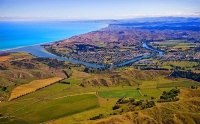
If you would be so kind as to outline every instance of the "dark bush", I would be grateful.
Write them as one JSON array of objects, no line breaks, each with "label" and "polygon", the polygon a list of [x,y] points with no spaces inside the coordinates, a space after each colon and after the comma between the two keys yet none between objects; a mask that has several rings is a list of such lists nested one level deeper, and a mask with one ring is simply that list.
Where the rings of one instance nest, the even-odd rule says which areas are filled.
[{"label": "dark bush", "polygon": [[98,116],[93,116],[95,117],[90,118],[90,120],[95,120],[103,118],[103,114],[99,114]]},{"label": "dark bush", "polygon": [[120,108],[120,105],[116,104],[115,107],[114,105],[112,109],[115,110]]}]

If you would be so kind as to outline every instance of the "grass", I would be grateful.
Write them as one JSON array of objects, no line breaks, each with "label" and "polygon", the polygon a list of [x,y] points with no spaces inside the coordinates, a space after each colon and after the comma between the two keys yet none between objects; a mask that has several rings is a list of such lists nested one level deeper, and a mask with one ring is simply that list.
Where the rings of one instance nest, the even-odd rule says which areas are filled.
[{"label": "grass", "polygon": [[118,90],[116,91],[102,91],[98,92],[99,96],[106,98],[118,98],[129,97],[136,98],[141,97],[141,95],[138,90]]},{"label": "grass", "polygon": [[60,92],[62,93],[64,89],[68,88],[69,86],[70,88],[70,85],[61,83],[56,83],[54,84],[49,86],[37,91],[38,92],[34,92],[25,96],[19,98],[14,101],[32,100],[33,98],[36,99],[42,99],[48,97],[52,97],[52,96],[60,93]]},{"label": "grass", "polygon": [[140,90],[143,95],[147,95],[147,98],[150,99],[152,98],[150,97],[158,98],[159,98],[159,97],[162,93],[162,91],[158,89],[154,88],[151,89],[151,88],[147,89],[142,89]]},{"label": "grass", "polygon": [[170,65],[183,67],[190,68],[199,64],[196,62],[182,61],[166,61],[168,62],[163,62],[163,66],[169,66]]},{"label": "grass", "polygon": [[189,49],[191,47],[197,47],[196,43],[187,42],[179,40],[165,40],[167,41],[158,42],[154,42],[151,44],[155,43],[153,44],[159,44],[160,46],[158,47],[172,47],[176,49],[179,49],[180,48],[184,50]]},{"label": "grass", "polygon": [[20,118],[23,118],[30,122],[37,123],[48,121],[54,119],[56,119],[71,115],[77,113],[99,107],[99,104],[96,96],[92,94],[86,94],[84,95],[72,96],[64,98],[51,100],[47,100],[39,102],[30,106],[25,109],[18,112],[13,115]]},{"label": "grass", "polygon": [[142,84],[140,86],[141,90],[143,88],[156,88],[157,82],[158,81],[142,81]]},{"label": "grass", "polygon": [[96,116],[100,114],[102,114],[106,117],[109,117],[110,113],[114,112],[113,111],[111,108],[113,107],[118,99],[119,98],[111,98],[107,99],[107,98],[98,97],[99,103],[100,103],[100,107],[98,108],[93,109],[86,111],[80,113],[74,114],[70,116],[65,117],[57,119],[58,120],[51,121],[45,124],[61,124],[68,123],[66,124],[81,123],[79,124],[86,123],[90,123],[89,117],[90,118]]},{"label": "grass", "polygon": [[[2,102],[0,105],[0,113],[4,115],[12,113],[15,111],[19,110],[19,109],[24,107],[28,104],[31,104],[39,100],[46,98],[53,97],[55,95],[60,93],[61,94],[56,97],[61,97],[62,95],[65,91],[62,90],[66,88],[67,88],[71,85],[59,83],[55,83],[55,84],[49,86],[41,89],[35,92],[33,92],[22,97],[18,97],[20,98],[14,100],[10,102]],[[25,101],[27,102],[24,102]]]},{"label": "grass", "polygon": [[76,84],[80,82],[80,80],[78,80],[69,78],[67,79],[66,79],[62,81],[61,80],[61,84],[63,82],[70,82],[70,84]]},{"label": "grass", "polygon": [[9,101],[19,97],[26,94],[30,93],[37,90],[37,89],[42,88],[51,84],[55,83],[57,81],[63,79],[59,77],[54,77],[52,78],[45,79],[39,80],[35,80],[31,82],[28,84],[21,85],[17,87],[14,89],[13,90],[11,93],[9,100]]},{"label": "grass", "polygon": [[158,88],[162,88],[175,87],[185,87],[196,86],[200,86],[200,84],[192,81],[180,81],[176,82],[168,83],[158,84]]},{"label": "grass", "polygon": [[21,120],[19,120],[15,118],[1,118],[0,121],[1,124],[30,124],[28,122]]},{"label": "grass", "polygon": [[35,57],[31,55],[31,54],[23,52],[16,52],[12,53],[8,56],[14,59],[24,58],[29,59],[34,58]]}]

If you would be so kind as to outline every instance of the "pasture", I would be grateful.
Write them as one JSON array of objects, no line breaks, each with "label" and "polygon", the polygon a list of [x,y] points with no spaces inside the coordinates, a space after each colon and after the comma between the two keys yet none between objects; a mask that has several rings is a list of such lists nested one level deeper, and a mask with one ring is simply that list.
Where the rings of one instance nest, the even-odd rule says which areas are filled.
[{"label": "pasture", "polygon": [[148,89],[142,89],[140,90],[143,95],[147,95],[146,96],[147,99],[151,99],[151,97],[158,98],[159,98],[159,97],[162,93],[162,91],[156,88],[150,88]]},{"label": "pasture", "polygon": [[152,46],[157,45],[155,46],[159,45],[159,47],[173,47],[175,49],[180,49],[184,50],[196,47],[200,44],[196,43],[195,43],[179,40],[165,40],[167,41],[157,42],[152,42],[151,44]]},{"label": "pasture", "polygon": [[46,86],[50,85],[62,79],[63,78],[58,77],[54,77],[52,78],[37,80],[35,80],[27,84],[21,85],[13,89],[10,96],[9,101],[10,101],[23,95],[25,95],[32,92],[38,90],[36,89],[42,88]]},{"label": "pasture", "polygon": [[76,84],[80,82],[80,80],[73,79],[71,78],[67,78],[69,79],[62,80],[61,83],[66,83],[67,82],[71,84]]},{"label": "pasture", "polygon": [[15,117],[25,119],[33,123],[39,123],[54,119],[56,119],[71,115],[77,113],[99,107],[99,105],[98,100],[96,96],[92,94],[85,94],[83,95],[71,96],[63,98],[57,99],[44,100],[27,107],[27,108],[17,112],[12,115],[15,116]]},{"label": "pasture", "polygon": [[162,88],[175,87],[185,87],[196,86],[200,86],[200,83],[197,83],[191,80],[187,80],[189,81],[180,81],[176,82],[166,83],[158,84],[158,88]]},{"label": "pasture", "polygon": [[188,68],[193,68],[191,67],[195,66],[199,64],[196,62],[182,61],[165,61],[167,62],[163,62],[162,66],[170,66],[170,65],[183,67]]},{"label": "pasture", "polygon": [[126,97],[137,98],[141,97],[141,95],[138,90],[134,90],[136,89],[132,90],[123,90],[109,91],[102,91],[98,92],[99,96],[105,98],[121,98]]},{"label": "pasture", "polygon": [[[95,87],[89,86],[85,87],[81,87],[80,84],[84,79],[95,78],[97,77],[105,79],[107,74],[105,73],[96,75],[82,72],[72,69],[73,72],[71,77],[62,81],[69,82],[71,84],[60,83],[56,83],[31,93],[12,101],[6,102],[2,102],[0,105],[0,113],[4,116],[14,116],[16,122],[20,120],[23,122],[24,120],[29,123],[44,123],[42,122],[51,123],[71,123],[78,122],[83,123],[94,122],[89,119],[100,114],[103,114],[105,118],[110,117],[110,114],[114,114],[112,108],[118,99],[124,97],[132,98],[140,100],[149,100],[153,97],[158,100],[163,91],[167,91],[172,89],[176,87],[180,88],[185,87],[189,87],[193,85],[200,86],[199,84],[193,81],[185,79],[180,78],[176,79],[166,78],[166,76],[160,75],[155,74],[155,78],[145,78],[146,80],[133,78],[135,82],[136,81],[141,85],[135,85],[129,86],[120,84],[115,86],[115,85],[109,87],[101,86]],[[10,119],[4,119],[5,123],[13,121]],[[127,73],[123,73],[122,75],[130,76]],[[90,93],[94,93],[97,92],[97,96]],[[140,75],[143,76],[149,76],[147,75]],[[141,90],[137,90],[138,87]],[[44,80],[39,83],[43,82],[44,84]]]},{"label": "pasture", "polygon": [[0,118],[0,123],[3,124],[30,124],[27,122],[13,117],[11,118]]},{"label": "pasture", "polygon": [[30,59],[35,57],[31,55],[31,54],[23,52],[15,52],[13,53],[12,53],[8,56],[11,57],[13,59],[21,59],[23,58]]}]

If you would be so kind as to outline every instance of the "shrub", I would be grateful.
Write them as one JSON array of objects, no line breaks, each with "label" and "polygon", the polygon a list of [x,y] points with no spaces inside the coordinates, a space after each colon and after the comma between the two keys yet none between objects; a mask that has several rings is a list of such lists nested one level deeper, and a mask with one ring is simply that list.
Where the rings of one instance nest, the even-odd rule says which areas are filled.
[{"label": "shrub", "polygon": [[155,102],[153,101],[149,101],[148,103],[147,101],[146,108],[150,108],[154,106],[155,106]]},{"label": "shrub", "polygon": [[199,87],[193,86],[191,86],[191,89],[197,89]]},{"label": "shrub", "polygon": [[112,109],[115,110],[120,108],[120,105],[116,104],[115,107],[114,105]]},{"label": "shrub", "polygon": [[104,117],[103,114],[99,114],[98,116],[93,116],[95,117],[90,118],[90,120],[95,120],[100,119]]},{"label": "shrub", "polygon": [[135,100],[134,98],[129,98],[129,100],[132,104]]}]

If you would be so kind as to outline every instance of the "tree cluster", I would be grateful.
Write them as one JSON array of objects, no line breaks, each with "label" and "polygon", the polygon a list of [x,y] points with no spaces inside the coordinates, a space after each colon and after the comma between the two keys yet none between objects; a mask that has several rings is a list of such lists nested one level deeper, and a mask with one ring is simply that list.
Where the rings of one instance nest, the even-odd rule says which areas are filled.
[{"label": "tree cluster", "polygon": [[85,67],[83,71],[87,73],[99,73],[106,70],[106,68],[97,68]]},{"label": "tree cluster", "polygon": [[170,102],[177,101],[180,99],[177,97],[180,92],[180,89],[173,89],[169,91],[170,92],[165,91],[164,90],[161,96],[160,95],[160,100],[157,101],[159,102]]},{"label": "tree cluster", "polygon": [[192,79],[192,80],[200,82],[200,74],[190,71],[175,71],[170,75],[176,78],[178,77]]},{"label": "tree cluster", "polygon": [[191,89],[197,89],[199,87],[195,86],[191,86]]},{"label": "tree cluster", "polygon": [[135,111],[136,106],[138,109],[152,108],[151,107],[155,106],[155,103],[152,99],[151,101],[145,100],[137,100],[137,101],[133,98],[126,99],[124,98],[120,98],[113,107],[112,109],[115,110],[121,108],[122,105],[120,104],[127,104],[128,106],[127,111]]}]

